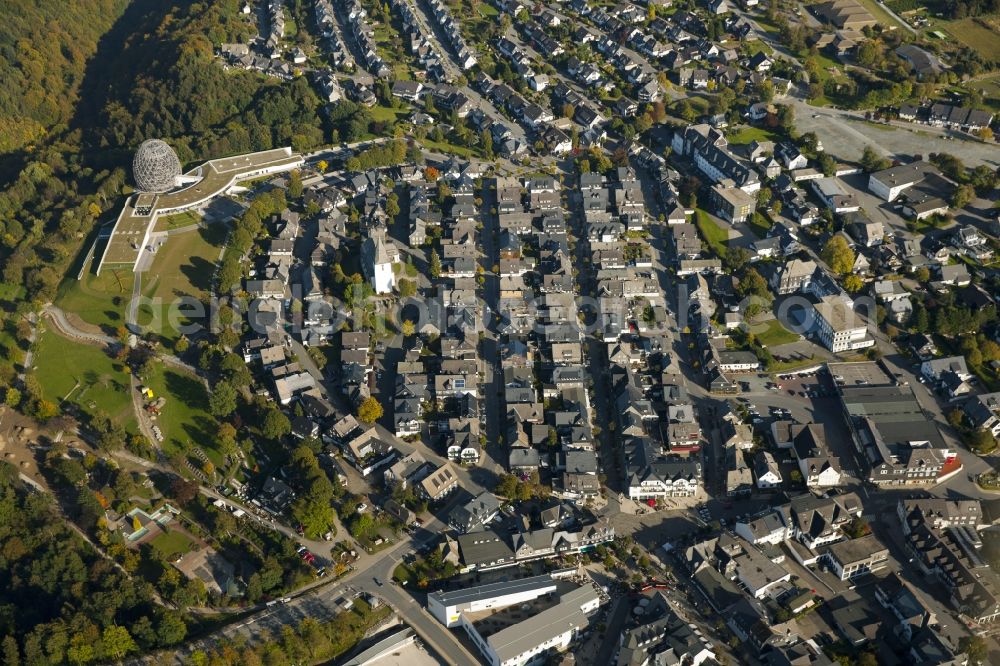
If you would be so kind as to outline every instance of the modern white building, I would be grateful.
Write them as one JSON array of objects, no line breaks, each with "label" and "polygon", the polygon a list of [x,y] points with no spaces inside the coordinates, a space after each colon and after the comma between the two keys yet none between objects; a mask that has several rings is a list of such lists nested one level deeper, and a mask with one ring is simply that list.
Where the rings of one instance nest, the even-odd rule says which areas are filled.
[{"label": "modern white building", "polygon": [[[589,627],[591,615],[600,607],[601,598],[595,585],[585,585],[560,593],[554,575],[544,575],[520,580],[497,583],[446,593],[433,593],[428,596],[428,611],[448,627],[461,626],[481,652],[487,664],[491,666],[522,666],[540,661],[547,654],[565,650],[579,633]],[[478,622],[511,606],[522,606],[517,615],[507,619],[526,617],[492,633],[487,633],[493,624]],[[559,599],[554,605],[540,604],[548,607],[532,615],[529,606],[547,594]]]},{"label": "modern white building", "polygon": [[888,564],[888,550],[873,533],[859,538],[833,543],[824,550],[822,557],[829,565],[835,575],[843,581],[847,581],[859,576],[886,568]]},{"label": "modern white building", "polygon": [[285,147],[207,161],[175,179],[178,188],[165,192],[139,192],[129,197],[115,223],[97,268],[98,275],[105,265],[132,266],[134,271],[146,253],[151,251],[150,238],[159,216],[201,208],[213,199],[230,191],[241,181],[294,170],[304,165],[304,158],[289,147]]},{"label": "modern white building", "polygon": [[546,574],[517,580],[490,584],[443,593],[430,593],[427,598],[429,613],[449,629],[460,625],[462,613],[475,613],[495,608],[501,608],[531,601],[545,594],[555,592],[557,588],[556,581],[551,575]]},{"label": "modern white building", "polygon": [[874,339],[868,336],[867,326],[863,320],[855,314],[851,306],[838,296],[827,296],[814,306],[816,317],[816,328],[819,339],[830,351],[836,353],[866,348],[875,344]]}]

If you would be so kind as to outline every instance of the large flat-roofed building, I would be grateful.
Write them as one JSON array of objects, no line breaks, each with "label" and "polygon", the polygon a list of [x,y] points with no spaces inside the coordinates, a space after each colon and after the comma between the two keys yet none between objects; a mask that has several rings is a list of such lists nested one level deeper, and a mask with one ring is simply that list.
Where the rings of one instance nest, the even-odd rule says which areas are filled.
[{"label": "large flat-roofed building", "polygon": [[592,614],[601,605],[601,597],[595,584],[576,586],[567,582],[558,582],[552,574],[499,583],[446,593],[434,593],[428,596],[428,610],[448,627],[462,626],[490,666],[521,666],[538,661],[545,654],[565,650],[580,632],[587,628]]},{"label": "large flat-roofed building", "polygon": [[474,643],[480,648],[488,664],[492,666],[520,666],[535,662],[544,654],[565,650],[576,636],[589,626],[590,617],[600,606],[600,596],[593,586],[586,585],[561,595],[557,604],[519,622],[491,634],[483,635],[475,624],[467,624],[466,629]]},{"label": "large flat-roofed building", "polygon": [[[869,480],[878,485],[915,485],[936,483],[961,469],[961,464],[956,451],[947,447],[935,423],[927,418],[910,387],[889,385],[848,385],[841,388],[842,407],[856,447],[870,466]],[[842,364],[830,372],[839,372],[850,365]],[[877,364],[852,364],[878,368]]]},{"label": "large flat-roofed building", "polygon": [[428,610],[432,616],[447,627],[452,628],[460,624],[461,613],[473,613],[495,608],[500,608],[533,600],[540,596],[556,591],[556,580],[548,574],[511,581],[500,582],[443,593],[434,593],[427,595]]},{"label": "large flat-roofed building", "polygon": [[893,201],[905,191],[923,181],[930,175],[940,175],[938,169],[926,161],[919,161],[908,164],[895,166],[870,174],[868,188],[870,192],[887,201]]},{"label": "large flat-roofed building", "polygon": [[724,219],[734,223],[744,222],[754,213],[756,199],[741,189],[734,187],[727,187],[718,183],[711,188],[712,198],[717,214]]},{"label": "large flat-roofed building", "polygon": [[295,169],[305,163],[302,156],[292,152],[290,147],[275,149],[208,161],[180,177],[181,182],[191,183],[183,188],[158,194],[142,193],[131,196],[127,201],[115,224],[97,269],[98,274],[105,265],[129,266],[134,270],[138,265],[144,251],[148,251],[149,240],[158,216],[198,208],[212,199],[223,194],[239,181]]},{"label": "large flat-roofed building", "polygon": [[844,581],[885,568],[888,563],[888,549],[872,534],[855,539],[837,542],[826,547],[823,557],[828,563],[835,574]]},{"label": "large flat-roofed building", "polygon": [[838,296],[827,296],[814,306],[816,314],[817,333],[820,340],[829,350],[835,353],[866,348],[872,346],[875,340],[867,335],[867,326],[863,320],[855,314],[852,308]]}]

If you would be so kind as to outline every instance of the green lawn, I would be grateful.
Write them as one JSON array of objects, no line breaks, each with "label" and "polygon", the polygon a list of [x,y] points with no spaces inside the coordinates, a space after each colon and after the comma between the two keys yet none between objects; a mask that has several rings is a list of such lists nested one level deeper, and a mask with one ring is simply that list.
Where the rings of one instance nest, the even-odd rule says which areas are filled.
[{"label": "green lawn", "polygon": [[765,238],[773,223],[763,214],[759,216],[752,216],[748,222],[748,225],[752,232],[759,238]]},{"label": "green lawn", "polygon": [[762,12],[753,16],[753,20],[762,30],[775,36],[779,36],[780,29],[776,23],[772,22],[767,19],[766,13]]},{"label": "green lawn", "polygon": [[769,56],[773,54],[774,50],[771,46],[759,39],[755,39],[746,42],[742,45],[745,52],[751,55],[754,55],[759,52],[763,52],[764,54]]},{"label": "green lawn", "polygon": [[127,269],[106,269],[99,276],[87,271],[81,281],[71,278],[64,280],[55,299],[55,305],[68,312],[74,313],[87,323],[100,327],[107,332],[112,332],[124,324],[124,314],[126,306],[131,297],[134,278],[133,273]]},{"label": "green lawn", "polygon": [[150,544],[161,556],[164,560],[169,561],[194,549],[195,544],[185,533],[175,530],[171,530],[160,534],[153,539]]},{"label": "green lawn", "polygon": [[297,36],[298,32],[298,27],[295,21],[295,19],[291,11],[283,11],[285,22],[285,26],[283,36],[284,39],[291,40]]},{"label": "green lawn", "polygon": [[208,393],[200,379],[188,372],[158,363],[154,363],[154,368],[143,383],[153,391],[155,397],[166,396],[166,403],[156,421],[164,436],[162,447],[169,455],[179,450],[186,451],[198,445],[219,469],[222,465],[224,456],[214,447],[218,423],[208,412]]},{"label": "green lawn", "polygon": [[90,414],[102,411],[118,422],[134,430],[134,416],[132,411],[129,380],[122,365],[113,359],[102,348],[72,342],[51,331],[44,331],[36,343],[33,376],[40,385],[43,398],[59,404],[65,401],[76,405],[84,412]]},{"label": "green lawn", "polygon": [[429,138],[419,139],[419,141],[424,147],[430,150],[445,153],[452,153],[466,158],[475,157],[477,152],[465,146],[461,146],[444,141],[438,142]]},{"label": "green lawn", "polygon": [[695,221],[701,235],[713,253],[719,257],[723,257],[726,253],[728,240],[728,231],[718,226],[704,210],[697,209],[695,215]]},{"label": "green lawn", "polygon": [[947,23],[943,25],[945,31],[958,41],[980,54],[985,60],[1000,61],[1000,34],[990,29],[972,17],[961,20]]},{"label": "green lawn", "polygon": [[795,342],[799,340],[799,336],[785,329],[777,319],[770,319],[772,320],[751,326],[751,330],[755,335],[760,343],[766,347],[775,346]]},{"label": "green lawn", "polygon": [[775,374],[816,365],[824,360],[811,355],[810,357],[786,361],[776,361],[768,368],[768,372]]},{"label": "green lawn", "polygon": [[805,62],[809,63],[810,61],[816,65],[819,76],[816,82],[824,83],[834,75],[833,71],[837,72],[836,76],[842,77],[844,73],[844,65],[819,52],[808,57]]},{"label": "green lawn", "polygon": [[411,67],[405,63],[397,63],[392,66],[393,74],[395,80],[412,80],[413,78]]},{"label": "green lawn", "polygon": [[983,95],[984,105],[994,112],[1000,112],[1000,75],[998,75],[977,80],[968,84],[969,87],[978,89]]},{"label": "green lawn", "polygon": [[378,105],[369,109],[373,120],[377,122],[394,121],[402,117],[408,116],[410,112],[410,108],[400,108],[396,109],[380,105]]},{"label": "green lawn", "polygon": [[687,101],[694,111],[699,114],[704,114],[708,112],[710,103],[708,99],[704,97],[696,95],[692,95],[678,100],[671,105],[671,111],[676,114],[683,101]]},{"label": "green lawn", "polygon": [[203,218],[194,211],[186,211],[177,214],[158,217],[153,231],[164,231],[199,224]]},{"label": "green lawn", "polygon": [[[186,313],[190,305],[196,308],[195,301],[207,306],[212,285],[212,280],[226,233],[225,225],[211,225],[194,231],[171,237],[159,249],[151,267],[143,276],[142,295],[151,301],[143,304],[139,311],[138,322],[143,328],[159,335],[163,344],[171,346],[181,335],[177,328],[188,324],[207,323],[207,316]],[[171,316],[176,320],[176,326],[170,323]]]},{"label": "green lawn", "polygon": [[727,135],[727,139],[730,144],[737,145],[741,145],[748,144],[754,141],[777,141],[778,137],[772,132],[766,129],[752,126],[743,126],[731,134]]}]

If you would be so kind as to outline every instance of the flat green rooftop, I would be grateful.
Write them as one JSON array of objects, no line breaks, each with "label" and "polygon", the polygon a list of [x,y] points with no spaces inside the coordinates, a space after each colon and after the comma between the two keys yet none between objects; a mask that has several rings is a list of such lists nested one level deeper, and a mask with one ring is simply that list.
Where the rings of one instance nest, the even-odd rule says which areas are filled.
[{"label": "flat green rooftop", "polygon": [[201,204],[221,194],[238,181],[267,173],[277,173],[302,164],[303,158],[286,147],[209,161],[189,172],[185,176],[200,178],[197,182],[178,190],[157,195],[142,193],[133,196],[128,199],[116,223],[103,255],[98,271],[105,265],[135,265],[159,214],[181,211]]}]

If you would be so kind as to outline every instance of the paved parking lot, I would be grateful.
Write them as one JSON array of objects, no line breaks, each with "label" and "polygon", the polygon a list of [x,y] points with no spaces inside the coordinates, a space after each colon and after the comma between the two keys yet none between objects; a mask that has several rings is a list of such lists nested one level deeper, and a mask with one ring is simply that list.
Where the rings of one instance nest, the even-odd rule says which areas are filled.
[{"label": "paved parking lot", "polygon": [[815,132],[829,152],[840,160],[856,160],[860,158],[866,145],[871,145],[884,154],[899,157],[907,157],[919,154],[926,155],[933,152],[943,152],[961,156],[962,160],[971,167],[983,164],[995,167],[998,163],[998,155],[995,145],[969,140],[947,138],[916,124],[906,128],[872,124],[859,119],[847,119],[832,112],[804,105],[798,99],[790,98],[796,106],[795,122],[797,130],[802,133]]}]

